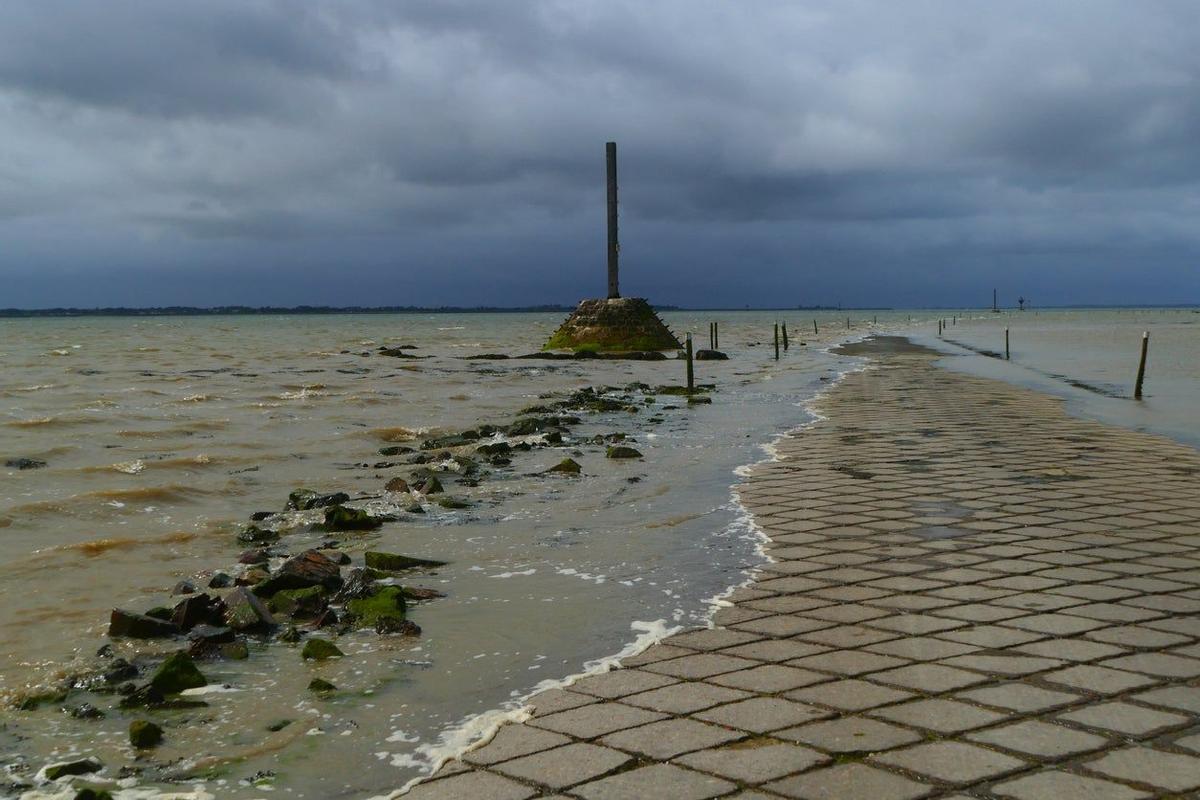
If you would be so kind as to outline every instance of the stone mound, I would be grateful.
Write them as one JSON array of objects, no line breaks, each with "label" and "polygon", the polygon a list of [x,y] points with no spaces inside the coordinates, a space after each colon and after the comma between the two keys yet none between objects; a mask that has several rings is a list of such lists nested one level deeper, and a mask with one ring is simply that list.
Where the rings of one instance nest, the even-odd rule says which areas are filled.
[{"label": "stone mound", "polygon": [[565,349],[616,352],[678,350],[682,344],[656,314],[648,302],[641,298],[584,299],[550,338],[543,349],[548,350]]}]

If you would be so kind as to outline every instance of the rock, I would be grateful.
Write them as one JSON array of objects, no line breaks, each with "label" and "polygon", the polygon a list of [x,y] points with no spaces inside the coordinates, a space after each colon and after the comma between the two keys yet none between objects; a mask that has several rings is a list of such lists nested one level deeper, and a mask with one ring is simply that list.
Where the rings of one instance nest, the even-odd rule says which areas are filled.
[{"label": "rock", "polygon": [[578,475],[581,473],[581,467],[579,463],[570,458],[566,458],[556,465],[544,471],[547,474],[555,474]]},{"label": "rock", "polygon": [[687,398],[687,403],[689,406],[696,405],[712,405],[712,398],[705,396],[691,396]]},{"label": "rock", "polygon": [[238,558],[238,563],[242,564],[251,565],[264,564],[269,562],[270,554],[268,550],[259,548],[253,548],[242,552]]},{"label": "rock", "polygon": [[442,508],[456,510],[470,508],[471,504],[465,500],[443,495],[441,495],[431,500],[436,504]]},{"label": "rock", "polygon": [[18,470],[27,470],[47,467],[47,462],[29,458],[17,458],[5,460],[5,467],[14,468]]},{"label": "rock", "polygon": [[335,602],[343,603],[349,600],[368,596],[374,592],[375,588],[373,584],[375,577],[362,568],[357,568],[350,571],[341,589],[334,598]]},{"label": "rock", "polygon": [[410,636],[419,636],[421,633],[421,628],[417,625],[409,620],[405,619],[400,619],[390,616],[385,616],[378,619],[374,627],[376,632],[383,635],[390,634]]},{"label": "rock", "polygon": [[104,712],[89,703],[83,703],[70,710],[70,714],[73,718],[80,719],[100,719],[105,716]]},{"label": "rock", "polygon": [[144,639],[174,636],[181,632],[179,628],[171,622],[144,615],[113,608],[110,617],[109,636],[115,638],[119,637]]},{"label": "rock", "polygon": [[208,588],[212,588],[216,589],[223,588],[227,588],[234,585],[234,579],[227,573],[218,571],[214,573],[208,583]]},{"label": "rock", "polygon": [[335,626],[339,624],[340,620],[336,611],[331,608],[327,608],[310,623],[312,627],[318,629]]},{"label": "rock", "polygon": [[337,565],[345,565],[351,563],[351,559],[349,555],[342,551],[323,546],[318,552]]},{"label": "rock", "polygon": [[364,562],[368,568],[392,572],[416,568],[426,568],[444,566],[446,562],[412,557],[396,554],[374,551],[367,551],[364,555]]},{"label": "rock", "polygon": [[279,539],[279,535],[276,531],[265,528],[262,528],[254,524],[245,527],[237,536],[237,541],[247,544],[262,544],[275,542]]},{"label": "rock", "polygon": [[382,520],[372,517],[363,510],[348,508],[339,504],[326,509],[324,521],[320,528],[326,531],[340,531],[373,530],[382,526]]},{"label": "rock", "polygon": [[454,447],[460,447],[471,444],[480,438],[479,433],[473,430],[468,430],[459,434],[437,437],[423,441],[420,446],[420,450],[437,450]]},{"label": "rock", "polygon": [[642,458],[643,454],[639,451],[631,447],[625,446],[615,446],[607,448],[606,457],[612,459],[625,459]]},{"label": "rock", "polygon": [[165,695],[176,694],[188,689],[201,687],[207,685],[207,680],[195,665],[191,657],[184,651],[176,651],[167,657],[158,668],[150,680],[150,686]]},{"label": "rock", "polygon": [[264,565],[260,565],[247,570],[233,580],[234,584],[241,587],[254,586],[268,579],[270,575]]},{"label": "rock", "polygon": [[400,589],[405,600],[420,601],[425,601],[440,598],[445,598],[445,594],[436,590],[424,587],[413,587],[405,586]]},{"label": "rock", "polygon": [[557,431],[553,431],[544,435],[543,439],[546,444],[553,445],[557,445],[562,444],[563,440],[562,434]]},{"label": "rock", "polygon": [[315,678],[309,682],[308,687],[309,691],[320,694],[330,693],[338,689],[335,685],[325,680],[319,678]]},{"label": "rock", "polygon": [[422,495],[430,495],[443,492],[444,489],[439,479],[433,475],[428,475],[418,479],[413,485],[413,488]]},{"label": "rock", "polygon": [[272,516],[276,512],[266,511],[255,511],[250,516],[250,520],[253,522],[262,521]]},{"label": "rock", "polygon": [[280,719],[266,726],[266,730],[270,732],[277,732],[282,730],[292,723],[292,720],[288,719]]},{"label": "rock", "polygon": [[171,621],[183,631],[188,631],[200,624],[218,625],[224,620],[224,603],[218,598],[203,593],[188,597],[176,605],[172,614]]},{"label": "rock", "polygon": [[302,635],[295,625],[289,625],[276,637],[279,642],[292,644],[299,643],[302,639]]},{"label": "rock", "polygon": [[97,789],[90,787],[83,787],[78,790],[72,800],[114,800],[112,794],[106,790],[102,789]]},{"label": "rock", "polygon": [[206,624],[201,624],[194,627],[187,635],[189,641],[213,644],[227,643],[234,640],[235,634],[232,628]]},{"label": "rock", "polygon": [[326,660],[332,658],[342,657],[346,655],[329,640],[320,638],[312,638],[307,641],[301,653],[302,659],[307,660]]},{"label": "rock", "polygon": [[675,350],[683,346],[659,318],[649,303],[641,298],[584,299],[548,340],[543,350],[575,350],[577,354],[585,353],[594,354],[601,351],[617,351],[621,352]]},{"label": "rock", "polygon": [[103,764],[96,758],[90,757],[51,765],[46,767],[43,774],[48,781],[55,781],[62,777],[73,776],[95,773],[103,769]]},{"label": "rock", "polygon": [[145,615],[149,617],[161,620],[168,621],[172,620],[173,613],[172,609],[167,608],[163,606],[157,606],[148,610]]},{"label": "rock", "polygon": [[574,424],[579,422],[578,418],[553,416],[546,416],[542,417],[527,417],[516,420],[505,430],[509,436],[527,436],[561,429],[569,423]]},{"label": "rock", "polygon": [[111,685],[136,678],[139,674],[138,668],[122,658],[116,658],[102,674],[104,682]]},{"label": "rock", "polygon": [[384,489],[389,492],[406,493],[409,491],[409,485],[403,478],[395,477],[388,481]]},{"label": "rock", "polygon": [[381,619],[393,619],[397,624],[405,619],[406,611],[406,603],[403,590],[396,586],[384,586],[378,588],[372,595],[348,601],[345,605],[346,614],[350,616],[358,627],[376,627]]},{"label": "rock", "polygon": [[171,592],[172,595],[185,595],[194,594],[197,590],[195,585],[190,581],[185,580],[176,583]]},{"label": "rock", "polygon": [[388,446],[382,448],[378,451],[380,455],[389,456],[395,456],[415,452],[414,448],[405,446]]},{"label": "rock", "polygon": [[267,608],[275,615],[297,618],[312,618],[320,614],[327,606],[326,593],[324,587],[318,585],[300,589],[294,589],[282,590],[272,596]]},{"label": "rock", "polygon": [[349,500],[349,495],[343,492],[323,494],[307,489],[297,489],[289,494],[288,502],[286,508],[290,510],[306,510],[339,505]]},{"label": "rock", "polygon": [[315,586],[320,586],[334,592],[343,584],[339,566],[331,559],[314,549],[309,549],[287,560],[268,578],[254,587],[253,592],[260,597],[270,597],[283,590],[304,589]]},{"label": "rock", "polygon": [[140,719],[135,719],[130,723],[128,731],[130,744],[135,748],[142,749],[154,748],[163,740],[163,731],[161,727],[151,721]]},{"label": "rock", "polygon": [[225,599],[226,608],[225,621],[228,626],[236,631],[260,629],[266,628],[275,624],[275,620],[259,598],[244,587],[239,587],[229,594]]},{"label": "rock", "polygon": [[229,660],[245,660],[249,658],[249,652],[247,642],[240,640],[217,645],[217,653],[223,658]]},{"label": "rock", "polygon": [[728,355],[720,351],[709,349],[702,349],[696,351],[694,355],[695,360],[703,361],[708,360],[728,360]]},{"label": "rock", "polygon": [[511,452],[512,448],[510,444],[506,442],[494,442],[496,443],[485,444],[476,448],[476,452],[482,455],[488,456],[503,455]]}]

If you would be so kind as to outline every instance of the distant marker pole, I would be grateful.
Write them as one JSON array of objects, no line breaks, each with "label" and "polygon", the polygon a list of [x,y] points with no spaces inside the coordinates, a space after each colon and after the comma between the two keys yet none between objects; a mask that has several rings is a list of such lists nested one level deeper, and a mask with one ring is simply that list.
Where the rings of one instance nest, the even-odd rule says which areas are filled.
[{"label": "distant marker pole", "polygon": [[686,336],[686,370],[687,392],[690,397],[694,390],[693,344],[692,334],[688,333]]},{"label": "distant marker pole", "polygon": [[814,335],[818,335],[818,326],[817,322],[814,318],[813,321],[813,327]]},{"label": "distant marker pole", "polygon": [[1140,357],[1135,386],[1135,390],[1134,395],[1135,399],[1141,399],[1143,394],[1143,386],[1148,347],[1148,331],[1144,331],[1142,339]]},{"label": "distant marker pole", "polygon": [[782,338],[783,348],[786,352],[789,348],[789,341],[787,329],[785,321],[782,325]]},{"label": "distant marker pole", "polygon": [[779,323],[774,323],[774,344],[775,360],[779,361],[780,355]]},{"label": "distant marker pole", "polygon": [[942,322],[939,318],[938,323],[938,336],[941,337],[943,332],[943,329]]},{"label": "distant marker pole", "polygon": [[1005,332],[1005,359],[1010,361],[1010,341],[1009,328],[1006,327]]},{"label": "distant marker pole", "polygon": [[713,323],[713,329],[714,349],[719,349],[719,324],[716,320]]},{"label": "distant marker pole", "polygon": [[848,331],[851,327],[850,323],[850,319],[848,316],[846,319],[846,326]]}]

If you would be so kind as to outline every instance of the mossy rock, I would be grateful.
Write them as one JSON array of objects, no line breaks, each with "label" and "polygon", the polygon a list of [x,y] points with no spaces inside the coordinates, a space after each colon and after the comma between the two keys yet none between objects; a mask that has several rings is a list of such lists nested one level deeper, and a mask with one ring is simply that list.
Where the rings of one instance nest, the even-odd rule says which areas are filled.
[{"label": "mossy rock", "polygon": [[417,568],[427,568],[444,566],[446,562],[435,560],[418,558],[397,554],[374,551],[367,551],[364,555],[364,563],[369,570],[378,570],[384,572],[394,572]]},{"label": "mossy rock", "polygon": [[89,787],[82,787],[77,790],[72,800],[114,800],[113,795],[104,789]]},{"label": "mossy rock", "polygon": [[168,621],[172,620],[173,614],[173,610],[166,607],[159,606],[149,609],[144,615],[159,620]]},{"label": "mossy rock", "polygon": [[320,613],[326,605],[326,590],[320,585],[299,589],[293,589],[280,591],[273,595],[268,603],[268,608],[273,614],[294,617],[312,617]]},{"label": "mossy rock", "polygon": [[584,299],[547,341],[544,350],[572,350],[577,354],[608,352],[654,351],[679,349],[682,345],[660,319],[646,300],[638,298]]},{"label": "mossy rock", "polygon": [[383,586],[370,596],[351,600],[346,603],[345,608],[346,612],[353,617],[356,625],[360,627],[374,627],[383,619],[403,621],[406,615],[406,603],[404,590],[397,586]]},{"label": "mossy rock", "polygon": [[330,682],[319,678],[315,678],[310,681],[308,688],[309,691],[319,694],[326,694],[331,693],[337,690],[336,686]]},{"label": "mossy rock", "polygon": [[643,454],[634,448],[626,446],[614,446],[608,448],[606,452],[606,457],[610,459],[629,459],[642,458]]},{"label": "mossy rock", "polygon": [[132,721],[129,726],[128,732],[130,744],[135,748],[144,749],[155,747],[163,741],[163,731],[161,727],[151,721],[138,719]]},{"label": "mossy rock", "polygon": [[96,758],[88,757],[69,762],[60,763],[46,767],[44,774],[47,780],[54,781],[66,776],[72,776],[88,774],[100,771],[104,765]]},{"label": "mossy rock", "polygon": [[559,463],[544,471],[548,474],[563,474],[575,476],[581,474],[581,467],[579,463],[570,458],[565,458]]},{"label": "mossy rock", "polygon": [[244,544],[266,544],[275,542],[280,538],[277,532],[254,524],[250,524],[239,533],[237,537],[238,541]]},{"label": "mossy rock", "polygon": [[690,396],[686,399],[689,406],[696,405],[712,405],[712,398],[705,396]]},{"label": "mossy rock", "polygon": [[382,520],[371,516],[365,510],[348,508],[340,505],[328,507],[325,513],[324,522],[319,526],[322,530],[331,532],[375,530],[382,526]]},{"label": "mossy rock", "polygon": [[317,638],[311,638],[306,643],[301,652],[302,659],[322,661],[327,659],[343,657],[345,654],[335,645],[327,639]]},{"label": "mossy rock", "polygon": [[435,498],[431,498],[431,501],[442,508],[450,510],[458,510],[470,508],[471,504],[464,500],[450,496],[442,495]]},{"label": "mossy rock", "polygon": [[188,654],[183,651],[177,651],[168,656],[160,665],[150,680],[150,685],[164,695],[176,694],[189,689],[202,687],[207,685],[207,681]]}]

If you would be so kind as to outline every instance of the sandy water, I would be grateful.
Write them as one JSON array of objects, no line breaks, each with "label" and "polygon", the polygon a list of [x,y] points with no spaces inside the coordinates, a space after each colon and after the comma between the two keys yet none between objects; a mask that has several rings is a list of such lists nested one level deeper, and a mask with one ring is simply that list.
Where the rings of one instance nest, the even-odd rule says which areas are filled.
[{"label": "sandy water", "polygon": [[[806,419],[802,405],[852,362],[824,353],[822,346],[846,336],[843,315],[820,314],[821,337],[795,330],[813,315],[793,320],[792,349],[775,363],[769,343],[775,313],[665,314],[675,331],[693,330],[706,346],[708,320],[721,320],[721,346],[732,360],[697,362],[697,380],[717,384],[712,405],[689,408],[676,397],[635,394],[642,411],[588,414],[562,447],[536,448],[468,487],[447,476],[447,492],[472,503],[468,510],[429,509],[343,543],[351,555],[373,548],[451,562],[412,581],[448,595],[410,611],[424,633],[417,639],[356,632],[337,640],[348,657],[316,665],[301,660],[298,646],[251,641],[249,660],[201,663],[216,692],[204,695],[207,708],[149,714],[167,730],[163,746],[139,756],[126,743],[128,722],[148,714],[118,710],[115,696],[79,692],[27,712],[4,707],[0,755],[8,795],[56,796],[35,777],[45,764],[90,754],[105,764],[100,780],[121,779],[125,798],[156,790],[225,797],[365,797],[399,787],[483,727],[477,716],[509,708],[541,683],[584,671],[603,658],[680,625],[704,624],[713,597],[741,581],[760,558],[754,531],[730,492],[737,467],[763,458],[762,444]],[[534,352],[562,318],[559,314],[457,315],[95,318],[0,321],[0,457],[45,460],[46,468],[0,471],[0,533],[7,555],[0,569],[0,691],[10,703],[95,663],[112,606],[141,611],[167,603],[174,583],[236,566],[236,533],[254,510],[279,510],[296,486],[379,497],[384,482],[411,469],[377,453],[414,430],[431,434],[513,420],[522,407],[586,386],[681,383],[682,362],[471,361],[464,354]],[[623,432],[646,457],[635,462],[612,462],[591,436]],[[151,658],[179,644],[120,642],[118,656]],[[569,454],[583,465],[579,479],[537,475]],[[324,538],[301,530],[285,538],[281,548],[294,553]],[[322,700],[305,691],[313,676],[336,683],[339,693]],[[378,356],[377,347],[402,345],[426,360]],[[103,719],[76,719],[68,713],[85,701],[102,709]],[[384,509],[402,501],[385,495],[371,502]],[[852,335],[870,329],[859,313]]]}]

